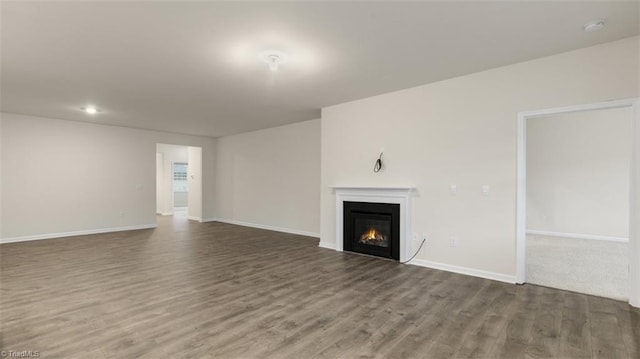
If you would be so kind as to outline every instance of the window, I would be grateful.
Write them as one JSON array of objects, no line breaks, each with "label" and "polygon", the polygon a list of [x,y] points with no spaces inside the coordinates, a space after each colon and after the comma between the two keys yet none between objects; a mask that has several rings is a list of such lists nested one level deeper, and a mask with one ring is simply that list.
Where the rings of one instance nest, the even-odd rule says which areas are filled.
[{"label": "window", "polygon": [[188,192],[188,178],[187,180],[188,173],[188,167],[187,163],[179,163],[175,162],[177,163],[173,163],[173,192]]}]

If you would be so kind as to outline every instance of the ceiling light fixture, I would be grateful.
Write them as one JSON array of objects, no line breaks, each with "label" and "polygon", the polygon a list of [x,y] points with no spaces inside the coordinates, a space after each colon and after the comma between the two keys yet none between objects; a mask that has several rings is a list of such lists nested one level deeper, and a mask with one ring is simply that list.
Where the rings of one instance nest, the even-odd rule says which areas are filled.
[{"label": "ceiling light fixture", "polygon": [[286,63],[286,55],[281,52],[273,50],[269,50],[261,53],[260,54],[259,58],[268,64],[270,71],[274,72],[278,71],[280,65]]},{"label": "ceiling light fixture", "polygon": [[595,20],[587,23],[583,26],[583,30],[587,32],[595,32],[601,30],[605,27],[605,23],[604,20]]},{"label": "ceiling light fixture", "polygon": [[94,106],[84,106],[86,107],[81,107],[81,110],[88,114],[93,115],[98,113],[100,111]]}]

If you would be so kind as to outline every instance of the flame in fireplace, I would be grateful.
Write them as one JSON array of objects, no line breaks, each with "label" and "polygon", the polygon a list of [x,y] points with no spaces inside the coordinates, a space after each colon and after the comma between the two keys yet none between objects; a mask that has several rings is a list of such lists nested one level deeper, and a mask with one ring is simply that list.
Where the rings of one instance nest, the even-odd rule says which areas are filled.
[{"label": "flame in fireplace", "polygon": [[383,234],[379,231],[372,227],[367,231],[365,232],[360,236],[360,243],[383,242],[385,241],[385,238]]},{"label": "flame in fireplace", "polygon": [[370,230],[364,234],[361,238],[365,240],[375,240],[376,238],[377,237],[382,235],[374,228],[370,228]]}]

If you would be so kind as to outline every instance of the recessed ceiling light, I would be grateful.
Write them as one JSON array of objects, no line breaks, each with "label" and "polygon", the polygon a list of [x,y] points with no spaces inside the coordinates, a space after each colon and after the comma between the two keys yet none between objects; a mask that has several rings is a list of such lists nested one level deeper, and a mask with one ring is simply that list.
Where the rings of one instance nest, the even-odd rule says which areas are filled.
[{"label": "recessed ceiling light", "polygon": [[583,30],[587,32],[593,32],[601,30],[605,27],[605,23],[604,20],[595,20],[587,23],[583,26]]},{"label": "recessed ceiling light", "polygon": [[81,107],[81,110],[88,114],[94,115],[92,114],[96,114],[100,111],[94,106],[84,106],[86,107]]},{"label": "recessed ceiling light", "polygon": [[286,63],[287,59],[286,55],[280,51],[272,50],[268,50],[260,53],[259,58],[268,64],[270,70],[273,72],[277,71],[280,65]]}]

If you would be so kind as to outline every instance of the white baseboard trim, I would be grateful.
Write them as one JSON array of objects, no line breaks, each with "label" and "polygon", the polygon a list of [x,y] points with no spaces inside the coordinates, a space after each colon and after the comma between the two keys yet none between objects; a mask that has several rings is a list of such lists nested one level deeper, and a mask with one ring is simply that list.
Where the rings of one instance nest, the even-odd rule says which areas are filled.
[{"label": "white baseboard trim", "polygon": [[318,245],[319,247],[327,249],[335,250],[336,248],[335,243],[329,243],[320,241]]},{"label": "white baseboard trim", "polygon": [[156,214],[163,216],[168,216],[173,215],[173,212],[156,212]]},{"label": "white baseboard trim", "polygon": [[621,242],[625,243],[629,242],[629,238],[597,235],[593,235],[573,233],[558,232],[535,230],[527,230],[526,234],[558,237],[579,239],[598,240],[602,241]]},{"label": "white baseboard trim", "polygon": [[217,221],[217,219],[212,217],[213,218],[204,218],[200,221],[203,223],[209,222],[213,222]]},{"label": "white baseboard trim", "polygon": [[452,265],[421,259],[415,259],[408,263],[408,264],[420,266],[435,269],[452,272],[460,274],[483,278],[503,282],[514,284],[516,283],[516,276],[480,270],[471,268]]},{"label": "white baseboard trim", "polygon": [[234,220],[219,218],[215,221],[231,224],[249,227],[262,229],[280,232],[293,234],[312,237],[319,238],[321,234],[317,233],[292,229],[266,225],[252,223]]},{"label": "white baseboard trim", "polygon": [[157,228],[157,224],[147,224],[145,225],[139,225],[119,227],[105,228],[88,230],[54,233],[44,234],[25,236],[4,238],[0,239],[0,244],[19,242],[48,239],[66,237],[95,234],[115,232],[135,230]]},{"label": "white baseboard trim", "polygon": [[202,217],[192,216],[191,216],[186,217],[190,220],[199,221],[197,222],[202,222]]}]

